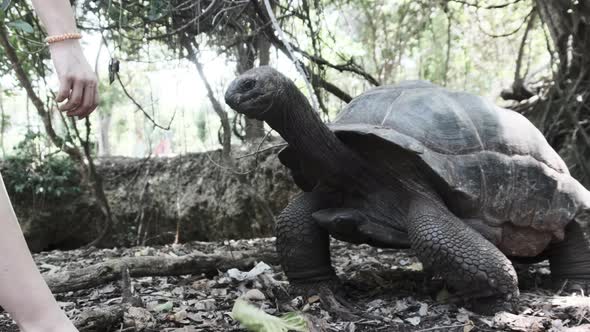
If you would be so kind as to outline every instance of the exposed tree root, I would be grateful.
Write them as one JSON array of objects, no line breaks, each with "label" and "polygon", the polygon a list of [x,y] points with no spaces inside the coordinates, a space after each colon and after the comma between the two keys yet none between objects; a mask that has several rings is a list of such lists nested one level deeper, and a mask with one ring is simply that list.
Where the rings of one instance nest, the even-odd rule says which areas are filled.
[{"label": "exposed tree root", "polygon": [[45,275],[45,279],[53,293],[61,293],[89,288],[120,279],[124,269],[128,268],[129,276],[134,277],[157,276],[167,276],[197,274],[214,275],[221,271],[232,268],[236,268],[241,270],[251,268],[258,261],[263,261],[269,264],[275,264],[278,260],[274,251],[267,248],[262,248],[257,251],[236,252],[226,255],[195,253],[180,257],[158,256],[128,257],[110,260],[80,269]]}]

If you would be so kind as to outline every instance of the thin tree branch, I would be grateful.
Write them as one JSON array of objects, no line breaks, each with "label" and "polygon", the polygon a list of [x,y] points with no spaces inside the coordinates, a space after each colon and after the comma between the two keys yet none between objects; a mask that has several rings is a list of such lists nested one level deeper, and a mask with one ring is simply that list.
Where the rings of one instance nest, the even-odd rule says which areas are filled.
[{"label": "thin tree branch", "polygon": [[519,32],[525,24],[529,21],[529,17],[535,12],[535,8],[533,6],[533,8],[524,18],[517,28],[516,28],[512,31],[500,34],[493,34],[488,32],[484,30],[478,17],[478,27],[481,32],[490,37],[495,38],[501,38],[510,36],[515,34]]},{"label": "thin tree branch", "polygon": [[348,63],[342,64],[334,64],[322,58],[308,53],[296,46],[292,45],[293,50],[301,54],[306,58],[320,66],[326,66],[332,68],[341,72],[349,72],[357,74],[365,79],[371,84],[375,86],[379,86],[380,84],[378,80],[368,73],[359,68],[358,65],[354,64],[352,58]]},{"label": "thin tree branch", "polygon": [[499,9],[514,5],[522,1],[523,0],[514,0],[514,1],[501,4],[495,5],[482,6],[477,3],[472,3],[467,1],[461,0],[450,0],[450,2],[453,2],[462,4],[467,6],[474,7],[480,9]]},{"label": "thin tree branch", "polygon": [[170,130],[171,124],[173,121],[176,115],[176,108],[167,126],[163,126],[157,123],[149,114],[131,95],[128,91],[120,78],[120,75],[117,73],[115,73],[117,81],[118,81],[124,93],[133,103],[145,116],[153,125],[155,127],[157,127],[164,130]]},{"label": "thin tree branch", "polygon": [[[335,96],[347,103],[353,100],[351,96],[333,84],[327,81],[323,78],[318,75],[313,74],[313,72],[299,60],[292,57],[292,53],[289,52],[283,41],[279,40],[274,34],[274,30],[271,29],[267,26],[263,31],[270,42],[279,50],[293,61],[296,61],[300,63],[309,77],[313,80],[315,80],[324,88]],[[261,9],[257,0],[251,0],[259,18],[263,20],[263,27],[268,23],[268,19],[265,15],[265,12]]]},{"label": "thin tree branch", "polygon": [[311,84],[301,62],[296,60],[293,51],[293,45],[286,38],[284,33],[277,20],[275,16],[272,8],[270,4],[269,0],[263,0],[266,8],[267,14],[271,22],[274,29],[278,34],[279,38],[282,42],[286,49],[289,54],[289,58],[293,61],[296,67],[305,81],[312,104],[314,110],[318,113],[318,103],[312,89]]}]

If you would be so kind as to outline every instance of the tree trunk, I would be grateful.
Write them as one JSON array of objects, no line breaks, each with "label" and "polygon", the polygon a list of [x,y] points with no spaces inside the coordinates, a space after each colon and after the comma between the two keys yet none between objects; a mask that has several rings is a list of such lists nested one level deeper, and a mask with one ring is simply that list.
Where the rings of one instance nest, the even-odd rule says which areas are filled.
[{"label": "tree trunk", "polygon": [[[569,78],[577,78],[581,74],[581,79],[587,79],[590,75],[588,72],[590,60],[588,56],[590,53],[590,1],[583,0],[576,3],[569,0],[536,0],[536,4],[542,21],[546,24],[551,35],[555,50],[558,54],[559,66],[559,74],[565,74]],[[571,52],[568,52],[568,46],[571,46]]]},{"label": "tree trunk", "polygon": [[[237,71],[239,75],[254,67],[254,63],[256,58],[256,48],[249,42],[244,42],[237,45],[237,52],[238,56]],[[253,143],[264,136],[264,125],[262,121],[246,118],[245,121],[245,134],[244,138],[247,143]],[[255,39],[259,53],[260,65],[267,65],[269,61],[269,52],[270,44],[262,42],[261,41],[265,37],[259,37]]]},{"label": "tree trunk", "polygon": [[587,92],[590,88],[590,31],[590,0],[582,0],[574,2],[569,0],[535,0],[536,6],[541,20],[547,27],[551,36],[552,48],[557,56],[551,55],[557,65],[553,79],[553,83],[546,96],[531,109],[527,115],[534,121],[543,132],[552,146],[562,155],[568,164],[573,175],[586,185],[590,185],[590,170],[588,166],[590,159],[590,100]]},{"label": "tree trunk", "polygon": [[218,115],[221,121],[221,126],[223,131],[222,135],[222,156],[225,163],[229,163],[231,150],[231,137],[232,133],[228,115],[215,96],[215,94],[208,81],[203,71],[202,65],[198,60],[194,45],[189,41],[184,41],[183,46],[187,52],[189,60],[195,65],[198,73],[206,88],[208,97],[216,114]]},{"label": "tree trunk", "polygon": [[270,61],[270,49],[271,45],[269,41],[262,35],[261,35],[257,37],[257,38],[259,65],[262,66],[268,65]]},{"label": "tree trunk", "polygon": [[112,117],[110,113],[104,111],[99,113],[99,133],[98,156],[111,156],[111,149],[109,137],[111,122]]}]

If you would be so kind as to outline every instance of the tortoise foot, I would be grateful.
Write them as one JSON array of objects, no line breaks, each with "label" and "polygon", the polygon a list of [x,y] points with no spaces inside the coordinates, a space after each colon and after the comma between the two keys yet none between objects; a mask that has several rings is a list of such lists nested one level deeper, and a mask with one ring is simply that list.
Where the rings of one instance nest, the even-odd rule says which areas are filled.
[{"label": "tortoise foot", "polygon": [[356,320],[363,318],[367,318],[367,314],[346,299],[346,295],[341,291],[341,281],[337,280],[329,280],[304,283],[292,283],[290,287],[290,293],[293,295],[301,296],[306,300],[313,296],[318,296],[323,309],[329,312],[334,317],[349,321]]},{"label": "tortoise foot", "polygon": [[516,313],[518,305],[517,301],[513,300],[507,300],[501,296],[494,296],[488,297],[475,299],[469,302],[469,309],[474,312],[482,315],[493,316],[498,312],[505,311],[511,313]]},{"label": "tortoise foot", "polygon": [[501,311],[507,311],[505,312],[515,313],[518,308],[518,295],[499,294],[494,292],[493,290],[488,289],[486,290],[466,291],[460,292],[450,297],[449,302],[459,304],[464,304],[466,308],[478,314],[489,316]]}]

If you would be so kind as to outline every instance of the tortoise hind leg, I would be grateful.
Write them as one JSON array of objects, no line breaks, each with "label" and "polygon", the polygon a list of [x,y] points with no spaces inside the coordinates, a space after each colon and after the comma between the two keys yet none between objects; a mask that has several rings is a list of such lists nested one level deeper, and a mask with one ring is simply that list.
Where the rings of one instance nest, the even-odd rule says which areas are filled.
[{"label": "tortoise hind leg", "polygon": [[581,291],[587,295],[590,291],[590,237],[589,230],[582,226],[580,222],[574,220],[568,224],[565,230],[565,236],[563,241],[552,244],[549,250],[549,257],[552,280],[555,288],[570,291]]},{"label": "tortoise hind leg", "polygon": [[412,247],[421,261],[428,267],[438,273],[454,288],[460,290],[458,296],[463,298],[473,305],[473,310],[487,314],[499,310],[513,311],[519,294],[517,276],[512,264],[505,255],[498,250],[495,246],[453,214],[442,204],[433,201],[427,198],[417,198],[411,203],[408,224],[408,230]]}]

